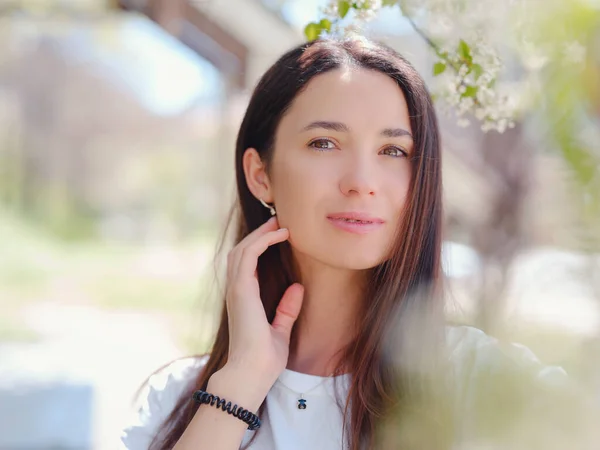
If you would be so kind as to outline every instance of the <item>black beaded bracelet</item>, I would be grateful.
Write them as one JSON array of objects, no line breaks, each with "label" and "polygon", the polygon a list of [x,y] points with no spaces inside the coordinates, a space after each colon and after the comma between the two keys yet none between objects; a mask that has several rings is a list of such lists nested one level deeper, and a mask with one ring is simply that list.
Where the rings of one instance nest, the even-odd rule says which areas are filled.
[{"label": "black beaded bracelet", "polygon": [[227,402],[226,400],[202,390],[197,390],[193,395],[193,399],[199,404],[209,404],[212,406],[216,404],[216,407],[221,409],[248,424],[248,430],[254,430],[260,428],[261,422],[258,416],[245,409],[241,408],[237,404],[232,406],[231,402]]}]

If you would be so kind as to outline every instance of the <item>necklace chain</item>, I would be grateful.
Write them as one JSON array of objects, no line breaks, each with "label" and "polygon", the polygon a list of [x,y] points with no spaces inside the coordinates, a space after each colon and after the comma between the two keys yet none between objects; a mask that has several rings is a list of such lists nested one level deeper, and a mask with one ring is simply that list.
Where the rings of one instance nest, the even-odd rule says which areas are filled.
[{"label": "necklace chain", "polygon": [[280,380],[277,380],[281,385],[290,391],[298,395],[299,395],[297,406],[298,409],[306,409],[307,405],[307,401],[304,397],[305,395],[313,391],[320,386],[332,376],[334,375],[332,373],[329,377],[325,377],[318,383],[310,389],[301,393],[293,389],[292,389]]}]

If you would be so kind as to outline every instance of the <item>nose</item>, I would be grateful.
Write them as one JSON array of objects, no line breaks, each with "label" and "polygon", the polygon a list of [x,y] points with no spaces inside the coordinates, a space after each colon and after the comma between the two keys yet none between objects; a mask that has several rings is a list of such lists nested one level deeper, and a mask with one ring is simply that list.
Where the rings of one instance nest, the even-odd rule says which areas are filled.
[{"label": "nose", "polygon": [[368,161],[368,159],[355,157],[352,161],[348,161],[341,178],[339,185],[341,192],[345,195],[373,196],[376,192],[377,174],[373,162]]}]

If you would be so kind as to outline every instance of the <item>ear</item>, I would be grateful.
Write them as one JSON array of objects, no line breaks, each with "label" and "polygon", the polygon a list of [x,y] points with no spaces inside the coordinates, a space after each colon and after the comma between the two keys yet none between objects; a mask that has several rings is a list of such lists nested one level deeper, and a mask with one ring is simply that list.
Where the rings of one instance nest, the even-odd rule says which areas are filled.
[{"label": "ear", "polygon": [[259,155],[256,149],[252,148],[248,148],[244,153],[242,163],[247,184],[250,191],[255,197],[269,203],[273,203],[273,198],[271,186],[268,176],[266,172],[266,168]]}]

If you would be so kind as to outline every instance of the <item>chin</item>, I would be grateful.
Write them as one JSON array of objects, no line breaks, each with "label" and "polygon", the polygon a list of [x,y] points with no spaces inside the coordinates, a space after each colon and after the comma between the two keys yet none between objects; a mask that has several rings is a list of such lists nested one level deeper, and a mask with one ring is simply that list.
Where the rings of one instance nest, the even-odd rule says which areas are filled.
[{"label": "chin", "polygon": [[305,237],[291,232],[292,239],[289,240],[293,250],[309,258],[320,262],[328,266],[348,270],[365,270],[370,269],[379,265],[387,259],[389,252],[389,243],[376,239],[366,240],[362,242],[358,243],[341,242],[336,239],[330,240],[319,239],[301,239]]},{"label": "chin", "polygon": [[382,258],[370,258],[358,257],[360,258],[347,259],[335,261],[332,261],[331,265],[337,267],[341,269],[354,270],[365,270],[372,269],[380,264],[385,260]]},{"label": "chin", "polygon": [[366,270],[377,266],[385,261],[385,255],[383,251],[379,252],[372,248],[365,251],[359,248],[330,249],[330,251],[322,251],[328,247],[323,245],[323,249],[319,251],[318,259],[330,266],[342,269],[353,270]]}]

